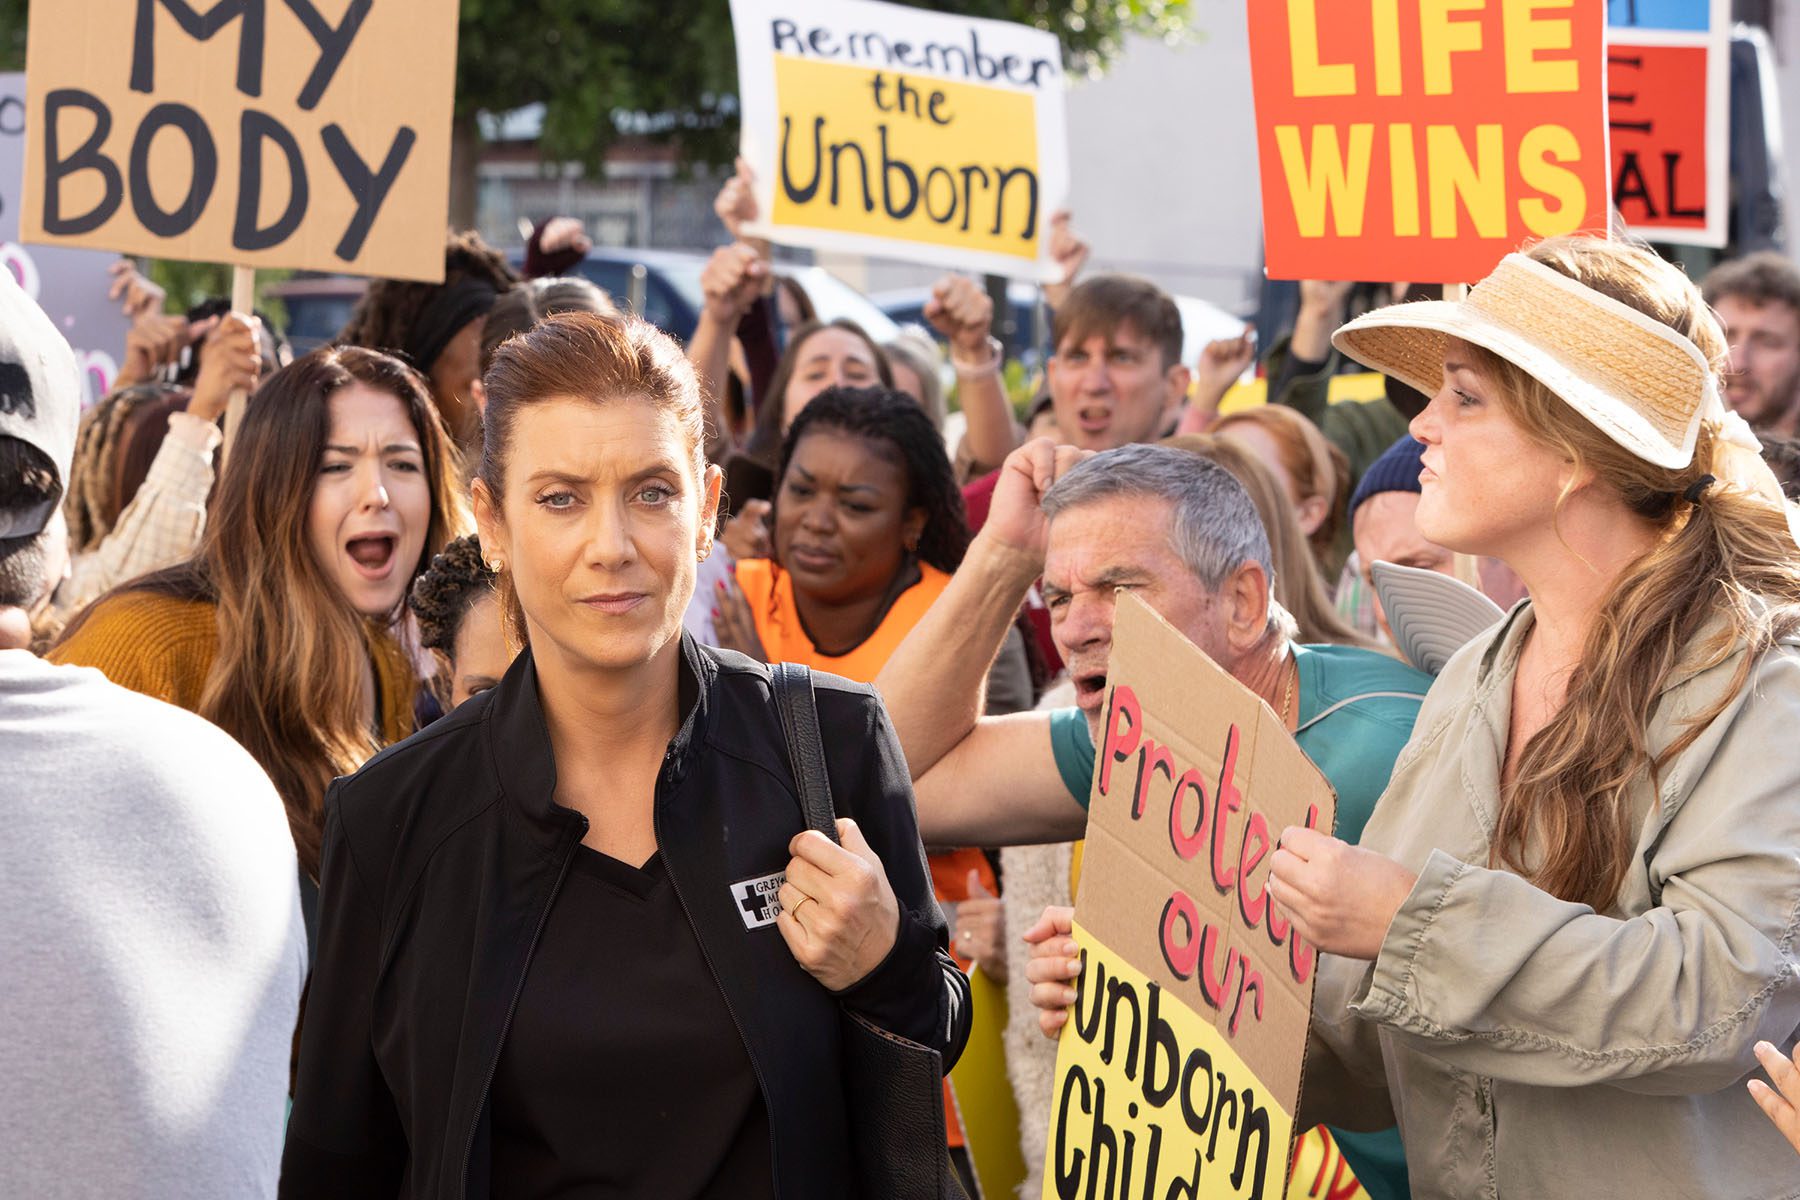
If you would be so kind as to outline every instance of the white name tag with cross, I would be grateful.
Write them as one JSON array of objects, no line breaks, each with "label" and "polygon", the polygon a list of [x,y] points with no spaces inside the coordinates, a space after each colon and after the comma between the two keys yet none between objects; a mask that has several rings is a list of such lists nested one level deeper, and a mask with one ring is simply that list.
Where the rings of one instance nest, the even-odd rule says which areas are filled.
[{"label": "white name tag with cross", "polygon": [[785,880],[785,872],[777,872],[763,877],[742,881],[729,885],[732,896],[747,930],[752,930],[774,924],[781,909],[778,893]]}]

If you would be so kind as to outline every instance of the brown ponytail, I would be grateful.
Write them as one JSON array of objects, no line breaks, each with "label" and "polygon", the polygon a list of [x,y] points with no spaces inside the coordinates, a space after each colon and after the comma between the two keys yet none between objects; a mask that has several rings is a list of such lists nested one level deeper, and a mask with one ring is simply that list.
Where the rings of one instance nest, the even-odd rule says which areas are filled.
[{"label": "brown ponytail", "polygon": [[[1639,817],[1632,798],[1637,787],[1659,788],[1662,768],[1689,746],[1742,688],[1761,653],[1800,628],[1800,555],[1782,512],[1726,482],[1696,489],[1703,476],[1716,473],[1723,449],[1712,426],[1703,424],[1691,465],[1677,471],[1652,466],[1608,439],[1535,379],[1495,355],[1478,350],[1476,361],[1519,424],[1620,495],[1627,507],[1662,530],[1657,545],[1623,571],[1590,631],[1560,710],[1524,747],[1514,780],[1502,796],[1489,862],[1515,870],[1557,897],[1606,911],[1615,903],[1630,866]],[[1724,338],[1690,282],[1645,250],[1583,239],[1556,239],[1530,252],[1540,261],[1650,315],[1689,337],[1715,362],[1724,355]],[[1716,666],[1743,650],[1732,688],[1710,710],[1697,715],[1668,745],[1652,752],[1648,725],[1675,670]],[[1701,633],[1715,620],[1722,621],[1717,636],[1701,644]]]}]

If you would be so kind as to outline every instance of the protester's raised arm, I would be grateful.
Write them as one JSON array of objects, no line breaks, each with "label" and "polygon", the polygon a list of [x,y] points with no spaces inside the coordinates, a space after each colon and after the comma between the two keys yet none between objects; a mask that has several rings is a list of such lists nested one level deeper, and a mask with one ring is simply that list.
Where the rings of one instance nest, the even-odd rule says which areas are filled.
[{"label": "protester's raised arm", "polygon": [[1050,217],[1050,256],[1060,269],[1060,280],[1044,287],[1045,300],[1053,309],[1061,305],[1072,289],[1075,281],[1090,255],[1090,246],[1073,228],[1071,214],[1066,210],[1059,210]]},{"label": "protester's raised arm", "polygon": [[687,345],[687,355],[696,372],[704,400],[707,429],[707,453],[710,460],[719,462],[731,448],[730,434],[723,415],[722,398],[728,381],[731,344],[739,323],[768,280],[768,265],[752,247],[737,243],[716,249],[701,275],[703,305],[695,330]]},{"label": "protester's raised arm", "polygon": [[1037,503],[1045,490],[1080,457],[1080,452],[1039,438],[1008,456],[996,486],[988,520],[946,590],[895,651],[875,681],[899,735],[912,776],[916,780],[973,729],[981,711],[981,684],[1021,603],[1043,566],[1045,523]]},{"label": "protester's raised arm", "polygon": [[938,281],[924,310],[925,318],[949,341],[951,361],[958,377],[958,398],[967,423],[964,446],[970,458],[984,471],[1003,461],[1019,444],[1024,433],[1014,418],[1003,386],[1002,371],[1005,359],[999,343],[990,336],[994,306],[989,296],[974,280],[958,275],[948,275]]}]

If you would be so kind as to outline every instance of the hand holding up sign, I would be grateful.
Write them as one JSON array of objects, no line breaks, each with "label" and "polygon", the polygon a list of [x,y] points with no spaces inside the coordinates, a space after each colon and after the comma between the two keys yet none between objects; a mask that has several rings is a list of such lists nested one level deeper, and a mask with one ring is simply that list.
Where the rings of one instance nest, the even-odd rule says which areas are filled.
[{"label": "hand holding up sign", "polygon": [[785,882],[778,893],[782,908],[777,918],[778,927],[799,965],[832,992],[841,991],[863,980],[884,961],[898,939],[900,909],[878,855],[870,848],[853,819],[838,818],[839,845],[810,829],[792,839]]},{"label": "hand holding up sign", "polygon": [[1072,937],[1073,907],[1048,906],[1037,922],[1021,936],[1033,948],[1026,972],[1032,1004],[1039,1009],[1038,1017],[1041,1030],[1047,1038],[1056,1039],[1067,1020],[1069,1007],[1075,1002],[1076,994],[1072,981],[1080,975],[1079,947]]},{"label": "hand holding up sign", "polygon": [[1418,880],[1415,874],[1389,858],[1303,826],[1292,826],[1283,831],[1273,859],[1268,893],[1281,913],[1290,919],[1297,934],[1323,952],[1372,962],[1377,957],[1391,922]]},{"label": "hand holding up sign", "polygon": [[234,312],[221,316],[208,334],[201,351],[200,367],[187,408],[190,414],[209,421],[215,421],[225,412],[233,391],[253,392],[258,385],[262,363],[258,341],[260,322],[256,317]]},{"label": "hand holding up sign", "polygon": [[923,310],[924,318],[950,342],[952,361],[960,366],[987,367],[994,356],[989,340],[993,314],[992,300],[981,286],[966,276],[951,274],[938,280]]}]

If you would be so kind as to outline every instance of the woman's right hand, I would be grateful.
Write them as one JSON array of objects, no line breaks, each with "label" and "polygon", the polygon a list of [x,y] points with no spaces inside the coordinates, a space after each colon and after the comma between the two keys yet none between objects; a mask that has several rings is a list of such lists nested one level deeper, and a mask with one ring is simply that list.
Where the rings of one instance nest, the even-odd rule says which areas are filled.
[{"label": "woman's right hand", "polygon": [[1796,1150],[1800,1153],[1800,1112],[1795,1108],[1800,1102],[1800,1045],[1796,1046],[1792,1060],[1769,1042],[1758,1042],[1754,1048],[1755,1054],[1769,1075],[1774,1087],[1757,1079],[1750,1080],[1747,1085],[1749,1092],[1771,1121]]},{"label": "woman's right hand", "polygon": [[1048,905],[1039,920],[1021,936],[1033,948],[1026,970],[1031,1002],[1038,1008],[1039,1026],[1046,1037],[1057,1039],[1068,1018],[1068,1009],[1076,1000],[1076,990],[1072,982],[1081,974],[1079,948],[1072,936],[1073,907]]},{"label": "woman's right hand", "polygon": [[200,366],[187,407],[188,412],[204,420],[215,421],[224,413],[234,392],[254,392],[258,386],[262,365],[259,343],[260,319],[234,312],[224,314],[207,333],[201,352]]},{"label": "woman's right hand", "polygon": [[862,981],[883,962],[898,940],[900,909],[880,859],[851,818],[837,818],[838,844],[813,829],[800,833],[790,842],[791,859],[778,895],[782,906],[777,918],[779,930],[799,965],[829,990],[838,993]]}]

